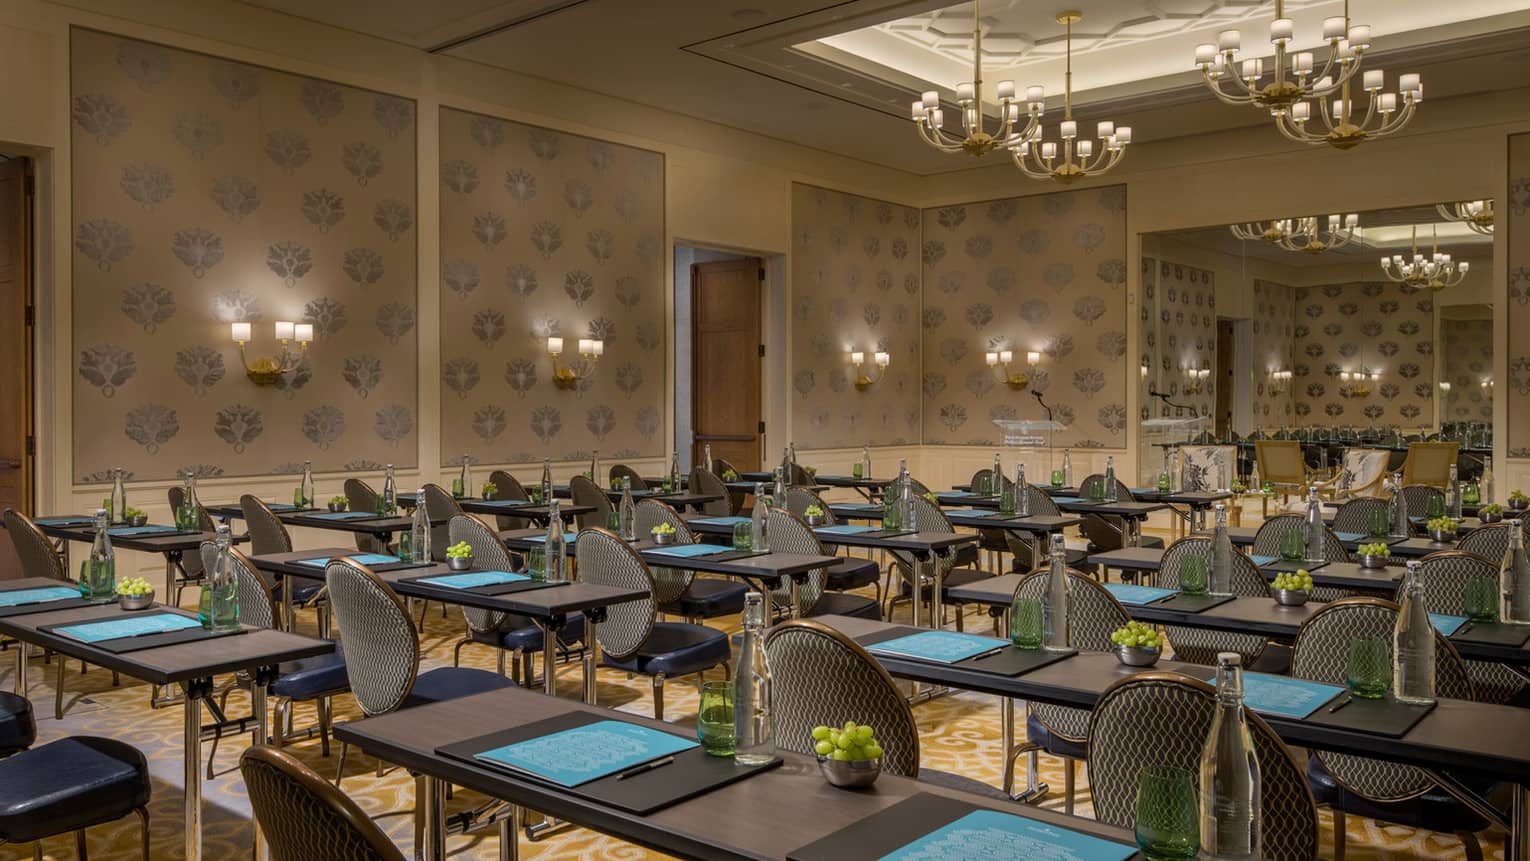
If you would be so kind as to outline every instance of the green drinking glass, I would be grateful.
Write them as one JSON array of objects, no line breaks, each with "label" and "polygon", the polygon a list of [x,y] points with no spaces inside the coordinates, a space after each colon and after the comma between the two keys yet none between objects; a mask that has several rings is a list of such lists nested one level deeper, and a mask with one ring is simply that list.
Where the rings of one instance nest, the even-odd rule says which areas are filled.
[{"label": "green drinking glass", "polygon": [[305,498],[301,487],[299,487],[294,489],[293,496],[293,504],[295,508],[300,510],[305,508]]},{"label": "green drinking glass", "polygon": [[1168,472],[1161,472],[1157,478],[1157,490],[1162,493],[1168,493],[1171,489],[1171,479]]},{"label": "green drinking glass", "polygon": [[621,523],[620,518],[620,513],[614,510],[608,513],[606,526],[608,530],[620,534]]},{"label": "green drinking glass", "polygon": [[1201,595],[1206,593],[1208,586],[1207,564],[1205,558],[1189,556],[1180,561],[1178,573],[1180,586],[1180,590],[1187,595]]},{"label": "green drinking glass", "polygon": [[1040,650],[1043,640],[1043,611],[1041,603],[1038,599],[1021,597],[1014,600],[1011,608],[1010,621],[1010,640],[1016,648],[1027,650]]},{"label": "green drinking glass", "polygon": [[703,683],[698,714],[697,738],[705,752],[712,756],[730,756],[734,755],[735,727],[733,684],[729,681],[708,681]]},{"label": "green drinking glass", "polygon": [[1463,488],[1462,497],[1464,504],[1473,505],[1478,505],[1481,501],[1481,492],[1480,485],[1476,483],[1469,483]]},{"label": "green drinking glass", "polygon": [[546,578],[546,553],[545,549],[538,547],[529,550],[526,559],[526,567],[527,573],[531,580],[542,583]]},{"label": "green drinking glass", "polygon": [[1499,585],[1496,578],[1486,575],[1474,575],[1467,578],[1463,588],[1463,610],[1471,621],[1496,621],[1498,613]]},{"label": "green drinking glass", "polygon": [[533,485],[527,489],[528,500],[534,505],[541,505],[543,502],[541,489],[541,485]]},{"label": "green drinking glass", "polygon": [[1187,769],[1162,765],[1145,766],[1140,772],[1135,825],[1136,843],[1148,861],[1189,861],[1197,856],[1200,846],[1199,821],[1199,800],[1191,774]]},{"label": "green drinking glass", "polygon": [[1385,696],[1389,684],[1391,669],[1391,656],[1389,643],[1383,637],[1366,636],[1351,639],[1347,656],[1346,671],[1346,683],[1353,696],[1367,699],[1379,699]]},{"label": "green drinking glass", "polygon": [[855,463],[852,467],[852,478],[860,479],[864,477],[863,472],[863,467],[861,463]]},{"label": "green drinking glass", "polygon": [[1008,515],[1016,513],[1016,497],[1015,490],[1011,487],[1007,487],[1001,492],[999,502],[999,509],[1000,513]]},{"label": "green drinking glass", "polygon": [[732,536],[732,545],[735,551],[747,552],[752,550],[752,522],[741,522],[734,525]]},{"label": "green drinking glass", "polygon": [[1445,500],[1443,494],[1432,494],[1427,505],[1426,516],[1431,519],[1445,516],[1446,512]]},{"label": "green drinking glass", "polygon": [[1105,490],[1103,481],[1093,483],[1089,492],[1089,499],[1091,502],[1100,503],[1104,501],[1105,495]]},{"label": "green drinking glass", "polygon": [[883,518],[882,527],[886,530],[894,530],[901,529],[901,509],[895,496],[889,495],[884,497]]},{"label": "green drinking glass", "polygon": [[977,477],[971,489],[974,494],[982,496],[987,496],[992,495],[992,482],[990,474],[985,472]]},{"label": "green drinking glass", "polygon": [[1369,537],[1376,538],[1387,538],[1390,531],[1390,521],[1388,511],[1383,507],[1377,507],[1370,512],[1367,519],[1367,529]]},{"label": "green drinking glass", "polygon": [[1266,494],[1272,494],[1274,491],[1274,482],[1267,480],[1263,482],[1261,490]]},{"label": "green drinking glass", "polygon": [[463,499],[465,496],[465,489],[461,478],[454,478],[452,481],[452,487],[451,492],[454,499]]},{"label": "green drinking glass", "polygon": [[1279,544],[1279,553],[1282,559],[1289,561],[1300,561],[1305,557],[1306,549],[1306,541],[1303,528],[1291,527],[1282,532]]},{"label": "green drinking glass", "polygon": [[1064,473],[1060,470],[1052,470],[1050,477],[1050,483],[1053,488],[1062,488],[1064,485]]}]

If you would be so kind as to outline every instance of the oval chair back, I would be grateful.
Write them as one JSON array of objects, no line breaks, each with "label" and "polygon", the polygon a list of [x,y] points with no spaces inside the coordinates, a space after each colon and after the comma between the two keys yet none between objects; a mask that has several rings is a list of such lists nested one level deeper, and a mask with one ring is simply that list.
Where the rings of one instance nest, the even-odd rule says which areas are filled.
[{"label": "oval chair back", "polygon": [[882,769],[894,775],[917,777],[919,770],[919,736],[912,710],[886,670],[859,645],[840,632],[812,620],[791,620],[772,627],[765,637],[765,651],[772,675],[772,707],[775,736],[780,747],[810,756],[813,752],[812,728],[839,723],[844,715],[855,715],[854,720],[876,727],[877,739],[884,751]]},{"label": "oval chair back", "polygon": [[[812,530],[801,517],[789,510],[773,508],[767,512],[767,527],[771,551],[807,555],[828,555]],[[818,568],[809,572],[805,580],[797,586],[798,609],[801,614],[807,614],[819,601],[823,594],[827,568]],[[772,597],[777,606],[789,606],[790,590],[784,578],[779,585],[772,589]]]},{"label": "oval chair back", "polygon": [[[1293,528],[1305,530],[1306,524],[1304,516],[1300,514],[1281,514],[1270,517],[1261,525],[1256,533],[1251,550],[1253,554],[1279,557],[1281,540],[1286,531]],[[1349,553],[1332,529],[1325,527],[1324,551],[1327,559],[1334,561],[1349,561]]]},{"label": "oval chair back", "polygon": [[420,650],[416,628],[402,601],[385,582],[367,567],[349,558],[330,560],[326,568],[326,582],[334,615],[347,656],[346,667],[351,690],[357,702],[368,716],[388,713],[400,707],[411,693],[419,664]]},{"label": "oval chair back", "polygon": [[[1330,603],[1304,621],[1293,643],[1291,677],[1342,686],[1346,685],[1348,646],[1357,637],[1379,637],[1390,646],[1399,608],[1397,604],[1379,598],[1355,597]],[[1360,756],[1315,750],[1311,752],[1344,788],[1362,797],[1379,802],[1408,800],[1433,788],[1437,782],[1423,769]],[[1459,699],[1474,699],[1476,694],[1462,658],[1449,640],[1436,633],[1436,695]]]},{"label": "oval chair back", "polygon": [[[1069,569],[1067,573],[1070,585],[1069,628],[1071,647],[1084,651],[1110,651],[1115,648],[1109,637],[1117,629],[1131,621],[1131,616],[1124,606],[1099,583],[1085,574]],[[1086,744],[1088,736],[1089,710],[1033,702],[1028,705],[1030,713],[1055,735],[1076,744]],[[1048,569],[1038,569],[1027,574],[1017,585],[1013,598],[1025,597],[1043,601],[1049,573]]]},{"label": "oval chair back", "polygon": [[[184,554],[181,560],[181,567],[187,579],[199,579],[204,571],[201,554]],[[185,501],[184,486],[176,485],[167,489],[167,496],[173,518],[180,511]],[[215,532],[215,526],[212,519],[203,506],[198,503],[197,507],[199,528],[205,532]]]},{"label": "oval chair back", "polygon": [[[466,542],[472,550],[474,567],[489,570],[516,571],[510,553],[494,531],[478,518],[470,514],[463,513],[452,516],[447,526],[449,543]],[[472,630],[481,633],[495,630],[505,617],[504,613],[462,605],[462,610],[465,621]]]},{"label": "oval chair back", "polygon": [[1379,497],[1362,496],[1352,498],[1341,504],[1335,513],[1331,527],[1336,532],[1347,532],[1369,535],[1371,521],[1378,511],[1383,519],[1389,518],[1389,505],[1387,500]]},{"label": "oval chair back", "polygon": [[372,820],[366,811],[291,754],[260,744],[246,749],[240,757],[240,768],[254,815],[268,843],[271,857],[279,861],[404,861],[404,856]]},{"label": "oval chair back", "polygon": [[[915,521],[913,525],[904,524],[905,529],[911,528],[918,531],[941,532],[954,532],[954,528],[940,507],[923,497],[923,491],[916,490],[917,495],[913,499],[915,510]],[[890,554],[893,559],[895,567],[905,583],[914,583],[915,560],[910,552],[891,549]],[[942,578],[955,567],[956,552],[935,556],[935,563],[938,567]]]},{"label": "oval chair back", "polygon": [[656,607],[654,599],[654,580],[647,566],[635,550],[618,536],[602,528],[586,528],[580,531],[578,540],[579,573],[581,582],[638,590],[646,593],[645,597],[608,607],[606,621],[597,628],[596,635],[600,646],[607,656],[616,659],[626,658],[637,652],[647,640],[654,627]]},{"label": "oval chair back", "polygon": [[[380,495],[364,480],[357,478],[347,478],[343,485],[349,511],[377,512]],[[359,553],[386,553],[388,549],[382,539],[369,533],[357,532],[353,534],[355,544]]]},{"label": "oval chair back", "polygon": [[[501,500],[525,501],[530,499],[524,487],[515,476],[504,470],[495,470],[490,473],[489,481],[497,487],[491,498],[496,501]],[[498,515],[496,521],[500,530],[520,529],[529,527],[530,521],[525,518]]]},{"label": "oval chair back", "polygon": [[[1079,484],[1079,495],[1086,500],[1091,499],[1093,491],[1097,487],[1104,488],[1104,473],[1096,473],[1088,476]],[[1121,501],[1130,501],[1134,499],[1128,486],[1118,478],[1115,481],[1117,498]]]},{"label": "oval chair back", "polygon": [[424,497],[416,501],[416,505],[423,505],[430,525],[431,545],[431,553],[433,561],[442,561],[446,559],[445,552],[449,544],[449,521],[454,517],[464,513],[460,504],[450,493],[438,484],[428,483],[423,486]]},{"label": "oval chair back", "polygon": [[243,517],[247,525],[250,542],[250,554],[254,556],[291,552],[293,547],[290,535],[284,525],[269,506],[256,496],[247,494],[240,497],[240,505]]},{"label": "oval chair back", "polygon": [[[678,512],[666,503],[655,499],[643,499],[636,502],[634,520],[637,534],[640,538],[650,534],[653,528],[662,523],[674,527],[676,544],[692,544],[697,543],[694,535]],[[677,602],[689,587],[695,576],[694,571],[650,566],[649,571],[654,583],[653,599],[659,606]]]},{"label": "oval chair back", "polygon": [[615,464],[610,468],[609,473],[610,486],[614,488],[618,487],[618,480],[627,481],[627,486],[634,491],[639,491],[648,489],[647,483],[636,470],[625,464]]},{"label": "oval chair back", "polygon": [[571,502],[577,506],[590,506],[596,510],[592,513],[577,515],[574,520],[580,529],[595,527],[604,528],[609,521],[613,508],[613,504],[604,491],[592,480],[582,475],[574,475],[569,482]]},{"label": "oval chair back", "polygon": [[713,473],[698,466],[689,474],[688,487],[693,493],[719,496],[701,506],[701,513],[713,517],[731,516],[735,510],[732,505],[730,492],[724,483]]},{"label": "oval chair back", "polygon": [[829,507],[815,490],[805,487],[791,487],[787,490],[784,508],[793,514],[799,517],[805,518],[807,508],[816,505],[822,510],[827,524],[832,525],[837,521]]},{"label": "oval chair back", "polygon": [[[1016,570],[1032,570],[1045,562],[1044,553],[1042,558],[1035,558],[1031,546],[1014,532],[1009,530],[1003,530],[1004,540],[1015,561],[1014,566]],[[1044,517],[1049,516],[1060,516],[1061,512],[1050,496],[1040,487],[1028,484],[1025,491],[1029,499],[1032,516]],[[1053,540],[1062,540],[1061,533],[1056,533]]]},{"label": "oval chair back", "polygon": [[[1095,547],[1096,551],[1109,551],[1119,549],[1125,546],[1125,538],[1126,526],[1123,518],[1113,515],[1086,513],[1080,528],[1082,532]],[[1084,479],[1079,486],[1079,495],[1086,500],[1092,498],[1096,488],[1104,488],[1104,474],[1092,474]],[[1128,501],[1133,499],[1128,487],[1118,478],[1116,482],[1117,500]]]},{"label": "oval chair back", "polygon": [[[235,580],[240,623],[262,628],[276,628],[277,610],[273,588],[264,575],[243,552],[230,547],[230,559]],[[216,543],[212,541],[203,541],[196,555],[201,566],[209,575],[214,571],[218,553]]]},{"label": "oval chair back", "polygon": [[[985,468],[975,472],[970,479],[969,486],[971,492],[977,492],[977,488],[986,480],[992,493],[992,468]],[[1011,488],[1014,483],[1012,479],[1001,473],[1000,478],[1000,490]]]},{"label": "oval chair back", "polygon": [[[1486,525],[1474,530],[1461,538],[1456,545],[1459,551],[1473,554],[1495,563],[1500,563],[1508,551],[1513,525],[1507,521]],[[1530,518],[1527,518],[1526,523],[1530,523]]]},{"label": "oval chair back", "polygon": [[[1486,578],[1493,586],[1493,593],[1496,598],[1499,563],[1462,550],[1435,552],[1420,561],[1419,580],[1428,612],[1466,617],[1464,594],[1467,581],[1474,577]],[[1527,685],[1525,678],[1509,666],[1496,662],[1465,659],[1466,668],[1478,700],[1501,704],[1514,700]]]},{"label": "oval chair back", "polygon": [[[1133,829],[1141,769],[1147,764],[1180,767],[1189,772],[1193,784],[1199,783],[1199,761],[1215,712],[1215,689],[1205,682],[1175,673],[1156,671],[1125,677],[1103,691],[1090,718],[1088,776],[1097,820],[1126,829]],[[1261,847],[1263,857],[1291,861],[1317,858],[1319,838],[1316,805],[1303,773],[1282,741],[1256,713],[1244,710],[1261,774]]]},{"label": "oval chair back", "polygon": [[[1199,664],[1213,665],[1219,652],[1236,652],[1243,657],[1245,666],[1250,665],[1266,644],[1265,636],[1171,625],[1165,627],[1176,659]],[[1165,550],[1154,584],[1158,588],[1181,589],[1180,567],[1185,560],[1194,558],[1202,561],[1209,580],[1212,564],[1212,542],[1210,538],[1197,536],[1180,539]],[[1270,597],[1270,592],[1265,577],[1248,555],[1234,551],[1231,593],[1241,596]]]},{"label": "oval chair back", "polygon": [[1408,508],[1409,517],[1426,517],[1431,505],[1438,504],[1443,511],[1445,502],[1445,494],[1440,487],[1422,484],[1404,484],[1403,492]]},{"label": "oval chair back", "polygon": [[7,507],[3,513],[6,530],[18,554],[22,576],[60,580],[71,580],[65,570],[63,557],[48,538],[28,516]]},{"label": "oval chair back", "polygon": [[[713,471],[726,488],[726,481],[724,477],[731,470],[735,475],[739,474],[737,469],[727,461],[721,458],[714,458],[713,465]],[[745,492],[729,490],[730,515],[736,515],[742,510],[745,497]]]}]

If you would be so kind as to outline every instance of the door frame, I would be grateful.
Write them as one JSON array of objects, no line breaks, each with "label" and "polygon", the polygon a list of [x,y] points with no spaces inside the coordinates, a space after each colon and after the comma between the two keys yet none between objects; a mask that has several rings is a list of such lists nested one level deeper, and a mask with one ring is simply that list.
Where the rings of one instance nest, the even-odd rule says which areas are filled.
[{"label": "door frame", "polygon": [[[766,361],[769,351],[765,350],[766,341],[769,281],[767,258],[760,255],[729,251],[744,261],[753,261],[760,271],[757,290],[758,314],[758,329],[756,338],[761,354],[758,408],[761,423],[767,431],[771,424],[767,414],[767,381],[769,377]],[[690,373],[690,426],[691,432],[690,453],[694,465],[695,439],[699,408],[699,366],[696,355],[696,335],[698,295],[696,288],[697,267],[703,263],[724,261],[691,262],[689,269],[689,295],[690,305],[688,342]],[[765,430],[760,430],[756,434],[760,464],[766,463]]]},{"label": "door frame", "polygon": [[23,209],[19,227],[20,274],[18,280],[22,293],[23,320],[22,329],[22,390],[20,398],[26,429],[21,459],[21,512],[31,516],[37,512],[38,471],[37,466],[38,430],[37,380],[38,322],[40,313],[37,290],[38,159],[22,152],[3,152],[9,160],[22,160],[24,181]]}]

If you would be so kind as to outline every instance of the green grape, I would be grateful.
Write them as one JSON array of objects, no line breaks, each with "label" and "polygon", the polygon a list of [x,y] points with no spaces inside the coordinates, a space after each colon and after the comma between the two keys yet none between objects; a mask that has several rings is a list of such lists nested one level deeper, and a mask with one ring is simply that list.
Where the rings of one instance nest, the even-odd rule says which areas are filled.
[{"label": "green grape", "polygon": [[815,745],[815,750],[818,755],[827,756],[833,753],[836,748],[832,743],[826,740],[820,740]]},{"label": "green grape", "polygon": [[853,747],[855,742],[853,737],[850,733],[845,733],[840,736],[836,743],[839,750],[848,750]]},{"label": "green grape", "polygon": [[830,756],[830,758],[836,761],[849,761],[849,755],[845,750],[837,749]]},{"label": "green grape", "polygon": [[863,743],[870,740],[874,737],[874,730],[871,726],[864,725],[857,727],[857,739]]},{"label": "green grape", "polygon": [[873,742],[864,747],[863,751],[867,759],[880,759],[883,754],[883,749],[877,744]]},{"label": "green grape", "polygon": [[831,731],[829,727],[820,725],[814,728],[811,733],[813,738],[817,741],[823,741],[829,738]]}]

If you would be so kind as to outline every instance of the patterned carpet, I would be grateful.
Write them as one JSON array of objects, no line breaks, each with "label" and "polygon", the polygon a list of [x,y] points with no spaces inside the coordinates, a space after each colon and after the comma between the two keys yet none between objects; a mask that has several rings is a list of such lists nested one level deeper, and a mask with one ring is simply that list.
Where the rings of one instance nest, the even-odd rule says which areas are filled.
[{"label": "patterned carpet", "polygon": [[[39,743],[74,734],[102,735],[129,742],[145,752],[153,769],[152,858],[183,858],[181,819],[182,775],[180,708],[150,709],[147,686],[125,679],[120,688],[112,688],[110,673],[95,668],[82,675],[76,662],[65,675],[67,713],[61,721],[52,718],[54,668],[32,659],[30,695],[39,712]],[[957,693],[916,706],[924,766],[999,784],[999,709],[993,697]],[[216,779],[204,783],[204,858],[215,860],[249,857],[249,806],[236,764],[244,740],[228,739],[218,750]],[[376,778],[375,761],[352,752],[344,788],[408,854],[412,852],[413,780],[396,768]],[[1454,837],[1352,817],[1348,821],[1348,857],[1358,860],[1463,859],[1461,845]],[[536,843],[521,842],[522,858],[633,861],[663,856],[590,831],[570,828]],[[600,704],[636,714],[652,715],[650,688],[646,678],[629,679],[621,672],[602,670],[599,680]],[[421,670],[450,664],[452,648],[464,628],[460,612],[451,609],[445,618],[434,604],[427,614],[423,643],[427,652]],[[97,861],[138,861],[137,819],[132,818],[89,831],[90,856]],[[674,723],[694,725],[698,693],[689,679],[666,685],[666,715]],[[447,846],[454,859],[497,859],[497,838],[490,832],[452,838]],[[333,775],[339,751],[323,759],[317,741],[300,743],[291,750],[325,776]],[[1054,790],[1042,805],[1061,810],[1063,775],[1060,761],[1041,757],[1041,776]],[[464,649],[464,664],[493,670],[494,651],[481,645]],[[67,835],[46,842],[44,849],[50,859],[74,859],[73,838]],[[559,674],[560,696],[579,697],[579,669],[569,664]],[[0,655],[0,686],[9,691],[14,685],[14,653]],[[1079,768],[1078,814],[1091,815],[1086,769]],[[1503,858],[1502,835],[1494,833],[1483,838],[1487,858]],[[336,700],[336,722],[360,717],[352,700]],[[31,847],[0,847],[0,861],[31,858]],[[1331,821],[1325,811],[1321,816],[1324,857],[1331,857]],[[451,809],[472,807],[483,799],[460,792],[451,803]],[[230,714],[246,713],[247,701],[237,693],[230,700]],[[313,709],[301,708],[296,716],[300,727],[313,721]],[[309,615],[299,618],[303,631],[315,631],[315,620]],[[720,627],[737,630],[738,618],[713,620]]]}]

